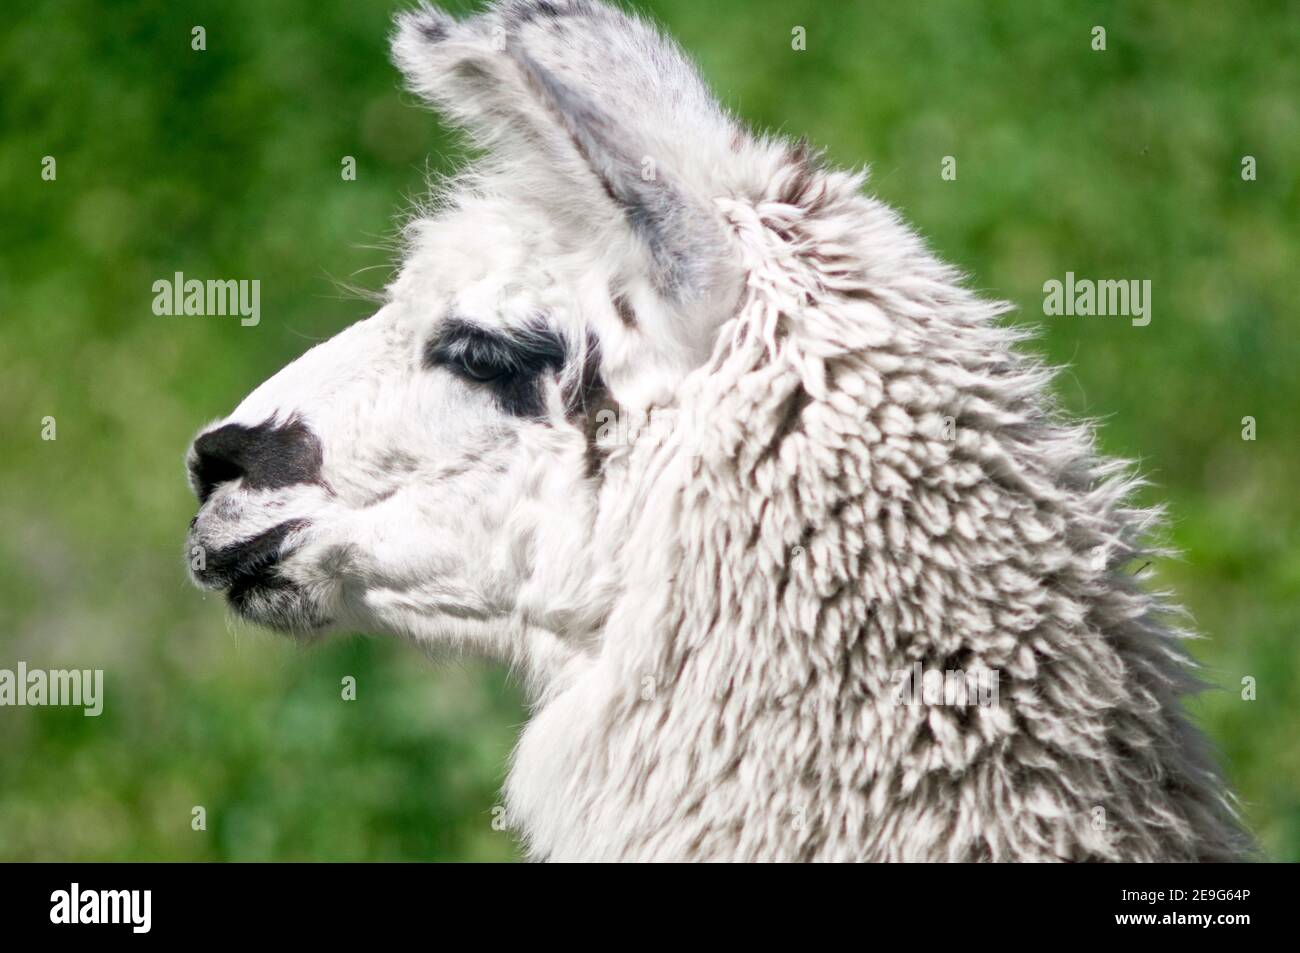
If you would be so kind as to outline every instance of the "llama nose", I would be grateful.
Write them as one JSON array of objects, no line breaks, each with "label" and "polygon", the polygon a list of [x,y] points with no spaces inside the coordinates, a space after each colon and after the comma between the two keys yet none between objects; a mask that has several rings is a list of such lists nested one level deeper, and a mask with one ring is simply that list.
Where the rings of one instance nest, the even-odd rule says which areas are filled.
[{"label": "llama nose", "polygon": [[227,424],[198,437],[191,448],[188,461],[192,485],[201,504],[205,502],[220,485],[239,479],[247,489],[274,489],[298,484],[319,483],[321,478],[322,454],[320,441],[300,419],[293,418],[279,425],[269,422],[253,426]]}]

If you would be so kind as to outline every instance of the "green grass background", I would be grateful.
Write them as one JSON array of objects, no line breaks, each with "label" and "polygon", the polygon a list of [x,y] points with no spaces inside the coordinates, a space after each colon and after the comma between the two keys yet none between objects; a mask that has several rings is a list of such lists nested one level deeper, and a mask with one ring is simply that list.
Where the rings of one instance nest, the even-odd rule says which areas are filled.
[{"label": "green grass background", "polygon": [[[227,622],[221,602],[189,587],[182,566],[182,535],[195,507],[183,480],[182,452],[194,432],[307,347],[368,312],[339,282],[379,289],[393,264],[384,245],[428,166],[442,167],[457,150],[435,119],[400,91],[385,48],[394,3],[352,0],[102,3],[47,0],[6,10],[0,28],[0,666],[105,668],[107,703],[100,719],[61,709],[0,709],[0,859],[510,859],[518,848],[492,821],[507,755],[524,710],[504,671],[481,664],[437,665],[396,641],[352,637],[307,650]],[[822,0],[667,0],[643,4],[691,49],[723,100],[756,125],[809,136],[841,164],[872,164],[872,189],[896,206],[979,287],[1020,306],[1014,320],[1042,329],[1038,348],[1067,369],[1058,388],[1070,410],[1104,419],[1104,449],[1139,460],[1172,510],[1172,540],[1186,555],[1156,568],[1184,597],[1206,637],[1194,650],[1221,689],[1194,702],[1269,856],[1300,860],[1300,382],[1300,107],[1300,5],[1295,2],[826,2]],[[1070,270],[1082,277],[1151,279],[1154,320],[1140,330],[1122,320],[1043,318],[1041,284]],[[262,280],[262,321],[153,316],[151,283],[174,273]],[[1241,156],[1257,157],[1258,181],[1241,180]],[[1090,49],[1092,26],[1107,27],[1107,51]],[[57,181],[40,180],[42,156],[57,158]],[[339,700],[345,675],[358,679],[357,701]],[[39,439],[43,416],[57,418],[57,441]],[[958,159],[957,181],[939,178],[944,155]],[[357,158],[357,181],[340,179],[342,156]],[[207,29],[207,51],[190,50],[194,24]],[[207,808],[207,831],[191,830],[192,806]],[[1257,701],[1240,699],[1241,677],[1257,679]],[[1258,440],[1240,439],[1245,415],[1257,418]],[[807,28],[807,51],[790,49],[795,25]]]}]

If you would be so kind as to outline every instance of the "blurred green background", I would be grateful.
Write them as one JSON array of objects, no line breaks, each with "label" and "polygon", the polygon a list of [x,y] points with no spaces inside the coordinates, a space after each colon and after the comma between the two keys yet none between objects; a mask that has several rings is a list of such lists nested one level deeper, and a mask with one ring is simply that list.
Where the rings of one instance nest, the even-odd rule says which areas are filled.
[{"label": "blurred green background", "polygon": [[[394,3],[356,0],[44,2],[11,7],[0,21],[0,667],[105,668],[105,714],[87,719],[76,709],[0,708],[0,859],[508,859],[517,855],[511,834],[492,828],[507,756],[525,711],[504,671],[483,664],[436,665],[398,642],[354,637],[307,649],[227,621],[221,602],[186,583],[181,537],[195,508],[183,478],[182,453],[195,431],[308,346],[370,311],[345,285],[376,291],[391,274],[393,227],[431,168],[445,168],[459,149],[402,91],[385,49]],[[1300,3],[1205,0],[1119,3],[670,0],[642,4],[692,51],[723,100],[756,125],[809,136],[842,165],[872,164],[872,189],[894,205],[979,287],[1020,306],[1012,320],[1042,329],[1038,347],[1066,370],[1057,387],[1070,410],[1104,419],[1103,448],[1139,460],[1172,512],[1171,538],[1185,556],[1156,568],[1187,602],[1206,637],[1193,648],[1218,690],[1195,700],[1194,710],[1219,746],[1252,828],[1271,858],[1300,860],[1300,321]],[[1043,318],[1042,283],[1069,270],[1081,277],[1151,279],[1154,320]],[[195,277],[260,278],[262,324],[245,329],[236,318],[154,316],[151,283],[178,270]],[[340,701],[341,678],[358,679],[357,701]],[[1240,699],[1242,676],[1258,679],[1257,701]],[[192,806],[207,808],[207,831],[191,831]],[[1242,417],[1257,418],[1258,440],[1242,441]],[[340,178],[342,157],[356,157],[357,181]],[[40,439],[44,416],[57,418],[57,441]],[[1244,155],[1257,158],[1258,180],[1242,181]],[[1093,26],[1107,28],[1107,50],[1091,50]],[[192,26],[206,28],[206,51],[191,50]],[[57,180],[39,177],[45,155],[57,158]],[[957,158],[957,180],[939,177],[945,155]],[[791,50],[793,27],[806,28],[807,50]]]}]

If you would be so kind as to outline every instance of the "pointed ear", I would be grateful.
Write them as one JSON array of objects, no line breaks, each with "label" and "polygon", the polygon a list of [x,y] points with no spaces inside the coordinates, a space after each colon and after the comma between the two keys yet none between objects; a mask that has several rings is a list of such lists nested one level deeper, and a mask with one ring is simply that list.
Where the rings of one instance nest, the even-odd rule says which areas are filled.
[{"label": "pointed ear", "polygon": [[653,153],[641,150],[634,132],[604,112],[584,93],[568,87],[516,45],[510,50],[535,96],[568,138],[613,205],[621,212],[632,232],[645,243],[653,264],[651,275],[657,291],[671,302],[689,303],[707,296],[712,285],[720,279],[718,253],[728,245],[719,217],[705,198],[691,199],[669,169],[660,169]]},{"label": "pointed ear", "polygon": [[731,154],[738,128],[720,109],[680,50],[645,22],[592,0],[507,0],[464,22],[427,7],[400,17],[393,55],[412,88],[471,135],[503,178],[516,180],[523,198],[545,195],[568,217],[601,215],[620,219],[645,249],[647,277],[664,301],[689,312],[734,296],[740,273],[713,198],[721,193],[708,178]]}]

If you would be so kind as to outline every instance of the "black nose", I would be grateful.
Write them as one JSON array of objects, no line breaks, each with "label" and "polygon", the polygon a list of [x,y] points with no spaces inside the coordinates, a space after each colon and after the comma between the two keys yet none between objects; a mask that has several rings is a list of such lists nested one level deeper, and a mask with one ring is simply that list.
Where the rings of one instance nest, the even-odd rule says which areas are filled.
[{"label": "black nose", "polygon": [[241,478],[249,489],[273,489],[297,484],[321,482],[322,452],[320,441],[300,419],[292,418],[278,425],[270,422],[254,426],[227,424],[200,436],[192,445],[189,461],[192,485],[201,503],[206,501],[221,484]]}]

